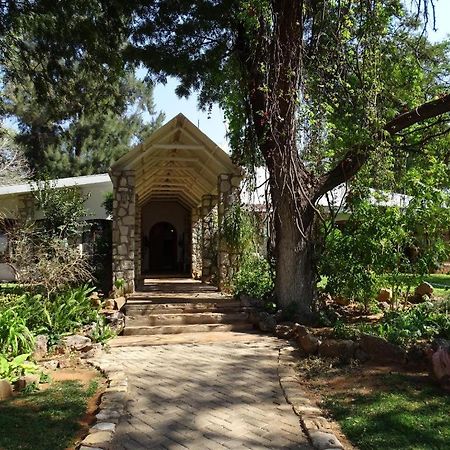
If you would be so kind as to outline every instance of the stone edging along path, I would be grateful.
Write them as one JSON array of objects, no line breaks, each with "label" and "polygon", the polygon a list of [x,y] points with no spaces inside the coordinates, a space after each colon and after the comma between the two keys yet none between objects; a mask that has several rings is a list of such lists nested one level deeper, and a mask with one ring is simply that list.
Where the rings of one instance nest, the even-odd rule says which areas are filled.
[{"label": "stone edging along path", "polygon": [[[295,365],[298,359],[298,349],[294,346],[287,343],[282,343],[279,348],[278,365],[278,372],[279,382],[286,400],[292,406],[293,410],[300,420],[301,425],[315,450],[341,450],[345,448],[332,431],[331,423],[323,416],[320,408],[308,397],[308,393],[302,389],[300,382],[296,374]],[[117,424],[124,413],[127,400],[128,382],[125,372],[114,370],[100,359],[87,361],[107,378],[108,386],[102,395],[98,413],[96,415],[97,423],[90,429],[88,434],[78,446],[78,450],[109,450],[116,428]]]},{"label": "stone edging along path", "polygon": [[117,424],[120,418],[125,412],[125,405],[127,400],[128,382],[126,373],[112,369],[108,366],[103,364],[101,359],[98,360],[89,360],[88,362],[102,373],[107,379],[108,386],[103,394],[102,394],[98,412],[96,415],[96,424],[90,429],[88,434],[78,446],[78,450],[108,450],[115,433]]},{"label": "stone edging along path", "polygon": [[292,405],[294,411],[300,419],[301,425],[314,448],[318,450],[325,450],[344,449],[344,447],[332,431],[331,423],[326,418],[322,416],[322,411],[315,403],[308,398],[307,392],[302,389],[294,367],[298,357],[297,355],[298,349],[290,345],[284,345],[279,348],[278,372],[280,384],[287,402]]}]

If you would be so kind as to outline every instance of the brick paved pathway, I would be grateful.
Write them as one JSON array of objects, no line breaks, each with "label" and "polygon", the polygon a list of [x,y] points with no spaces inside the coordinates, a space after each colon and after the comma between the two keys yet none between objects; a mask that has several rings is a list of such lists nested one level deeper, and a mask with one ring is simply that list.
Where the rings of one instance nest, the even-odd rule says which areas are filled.
[{"label": "brick paved pathway", "polygon": [[204,344],[178,344],[143,347],[122,347],[112,349],[108,359],[118,370],[125,370],[129,379],[129,401],[126,414],[119,423],[112,445],[113,450],[190,449],[194,450],[213,449],[311,449],[301,429],[299,420],[285,400],[280,387],[277,372],[278,351],[275,338],[262,337],[257,341],[245,342],[216,342]]}]

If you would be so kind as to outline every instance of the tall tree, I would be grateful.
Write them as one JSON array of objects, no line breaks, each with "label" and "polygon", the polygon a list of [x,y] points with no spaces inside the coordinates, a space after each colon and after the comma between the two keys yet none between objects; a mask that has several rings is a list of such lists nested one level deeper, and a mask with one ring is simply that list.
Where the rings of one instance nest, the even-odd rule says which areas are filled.
[{"label": "tall tree", "polygon": [[143,138],[162,123],[164,116],[156,113],[152,95],[152,88],[136,78],[133,67],[124,65],[118,48],[123,47],[126,19],[106,2],[87,2],[83,0],[53,4],[45,1],[33,2],[7,2],[0,20],[5,32],[0,40],[1,54],[2,93],[0,97],[4,116],[8,116],[16,121],[20,130],[16,139],[23,147],[32,168],[37,175],[44,174],[54,177],[82,175],[107,171],[112,162],[126,152],[129,146]]},{"label": "tall tree", "polygon": [[[200,102],[204,105],[216,100],[224,107],[230,122],[232,143],[237,161],[254,165],[263,160],[268,169],[275,233],[276,280],[275,290],[281,306],[296,302],[305,318],[310,314],[314,297],[316,252],[314,230],[318,199],[340,184],[354,177],[373,154],[383,158],[386,148],[396,144],[392,136],[420,122],[432,127],[428,120],[450,111],[450,96],[446,93],[447,85],[436,76],[433,81],[436,88],[424,95],[401,97],[402,90],[390,84],[386,66],[401,31],[407,34],[415,33],[419,26],[418,17],[409,15],[399,0],[354,1],[350,0],[245,0],[200,0],[195,2],[168,0],[156,2],[137,2],[135,27],[128,56],[144,63],[159,80],[170,74],[180,79],[179,94],[186,95],[194,89],[200,90]],[[429,18],[431,0],[420,3],[425,19]],[[420,61],[413,57],[415,49],[410,49],[410,64],[420,71]],[[407,82],[402,91],[407,93]]]}]

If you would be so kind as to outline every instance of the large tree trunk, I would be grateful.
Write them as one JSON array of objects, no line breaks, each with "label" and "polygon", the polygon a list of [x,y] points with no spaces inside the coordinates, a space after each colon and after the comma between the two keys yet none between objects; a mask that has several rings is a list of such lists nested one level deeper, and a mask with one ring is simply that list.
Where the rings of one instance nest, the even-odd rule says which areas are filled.
[{"label": "large tree trunk", "polygon": [[[297,226],[295,217],[289,204],[289,200],[285,198],[279,204],[278,212],[275,217],[275,239],[276,247],[275,251],[276,267],[275,294],[281,308],[292,307],[301,315],[302,321],[307,322],[311,317],[315,296],[316,273],[315,256],[315,239],[313,225],[313,220],[304,221],[302,229]],[[303,219],[310,215],[307,211],[303,215]]]}]

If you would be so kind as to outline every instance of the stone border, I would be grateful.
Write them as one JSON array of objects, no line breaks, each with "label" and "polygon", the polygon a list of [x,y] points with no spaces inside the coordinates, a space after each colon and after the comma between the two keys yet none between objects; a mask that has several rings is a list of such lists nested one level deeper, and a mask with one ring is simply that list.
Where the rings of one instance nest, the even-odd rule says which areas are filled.
[{"label": "stone border", "polygon": [[87,362],[101,372],[107,379],[108,386],[102,395],[98,411],[96,415],[96,424],[90,428],[88,434],[78,446],[78,450],[109,450],[119,419],[124,415],[126,403],[128,399],[127,395],[128,389],[128,381],[125,373],[112,368],[111,366],[100,358],[96,360],[88,360]]},{"label": "stone border", "polygon": [[318,450],[341,450],[345,448],[332,431],[331,423],[323,416],[320,408],[312,401],[308,398],[308,394],[301,386],[294,367],[295,364],[298,359],[298,349],[291,345],[284,345],[279,348],[278,369],[279,382],[286,400],[292,407],[296,415],[300,418],[301,426],[311,442],[314,448]]}]

